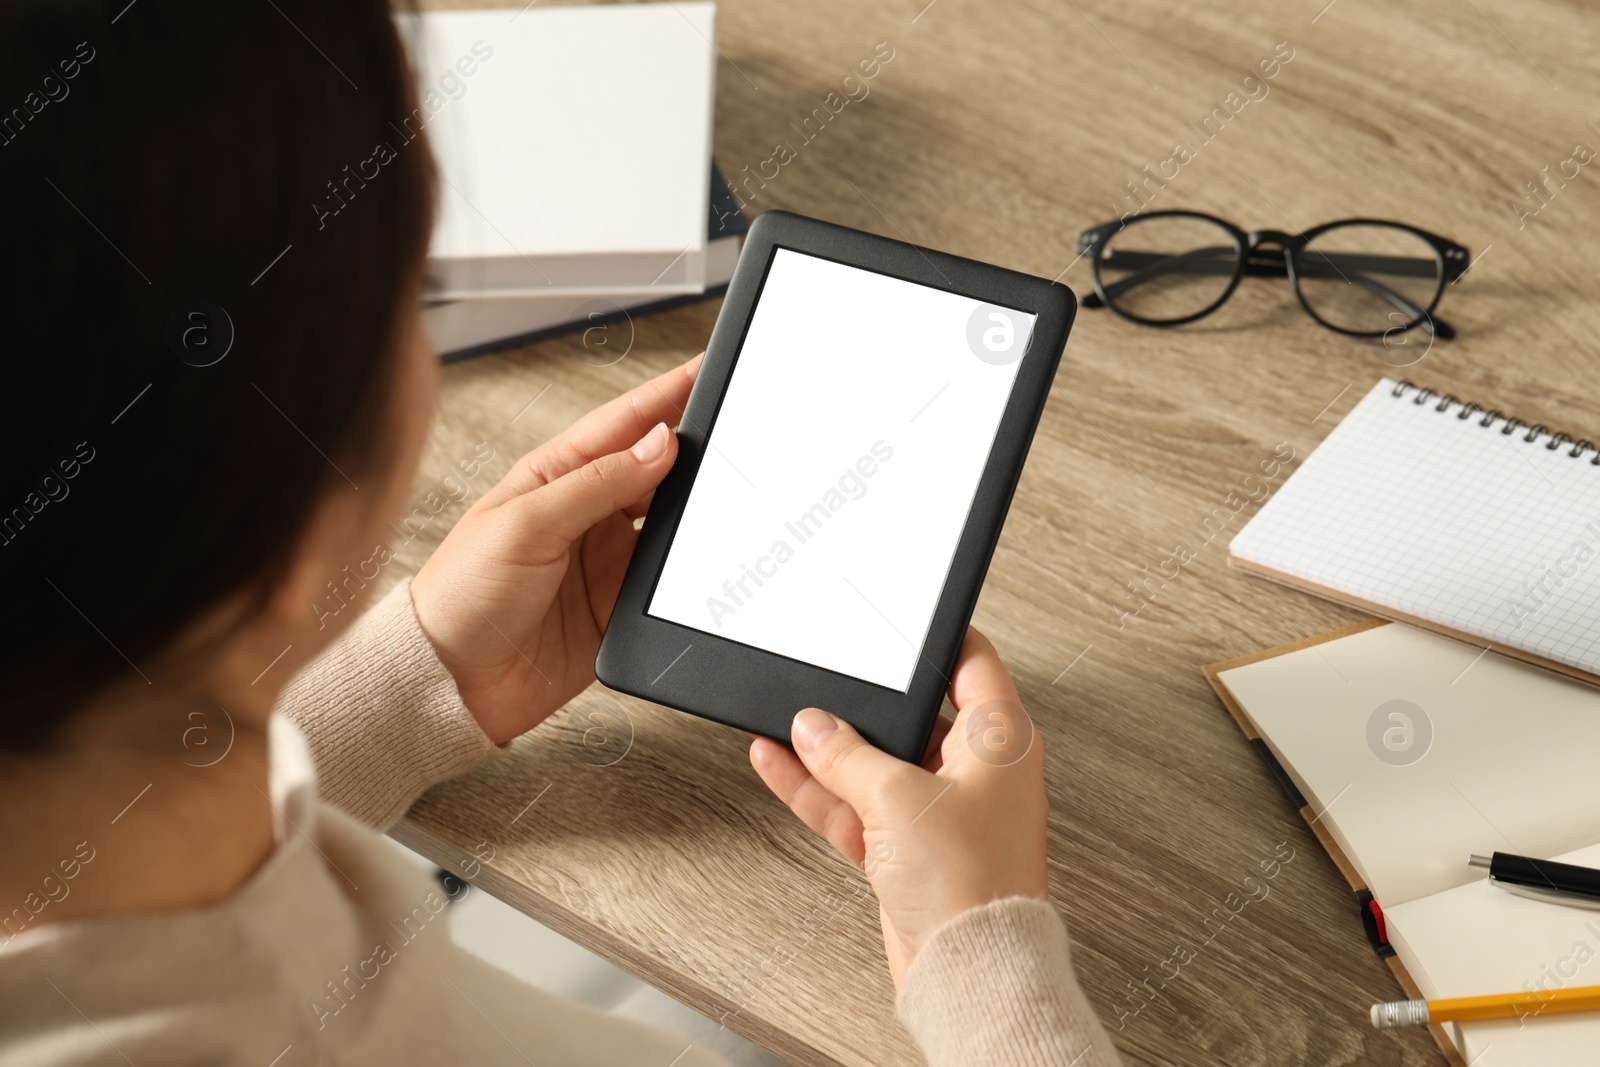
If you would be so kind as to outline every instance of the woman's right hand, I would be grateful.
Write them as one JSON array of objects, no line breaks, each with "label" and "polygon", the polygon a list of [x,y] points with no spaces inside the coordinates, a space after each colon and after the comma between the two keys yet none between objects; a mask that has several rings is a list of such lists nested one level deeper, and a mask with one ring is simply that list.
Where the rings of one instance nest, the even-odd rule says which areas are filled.
[{"label": "woman's right hand", "polygon": [[966,911],[1008,896],[1047,897],[1046,803],[1041,742],[994,647],[980,632],[969,628],[953,672],[949,695],[959,714],[920,768],[869,746],[851,726],[819,709],[806,709],[796,717],[792,730],[793,750],[761,737],[751,747],[750,761],[767,786],[809,826],[864,869],[878,898],[889,969],[897,989],[919,948],[937,928]]}]

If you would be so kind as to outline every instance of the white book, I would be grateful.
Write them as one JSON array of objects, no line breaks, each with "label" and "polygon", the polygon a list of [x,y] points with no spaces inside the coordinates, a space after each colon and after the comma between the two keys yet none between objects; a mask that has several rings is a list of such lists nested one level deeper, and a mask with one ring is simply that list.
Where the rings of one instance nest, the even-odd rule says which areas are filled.
[{"label": "white book", "polygon": [[1600,682],[1600,547],[1600,454],[1592,443],[1414,386],[1380,380],[1237,535],[1229,546],[1231,563],[1383,615],[1438,630],[1573,675]]},{"label": "white book", "polygon": [[399,18],[420,78],[421,106],[399,134],[423,126],[439,164],[439,210],[427,263],[440,298],[473,295],[585,296],[613,292],[696,292],[704,288],[709,169],[715,72],[714,4],[690,2],[429,12]]},{"label": "white book", "polygon": [[[1467,865],[1467,856],[1497,851],[1600,867],[1600,774],[1595,774],[1595,754],[1600,751],[1600,690],[1545,670],[1404,624],[1385,624],[1243,663],[1212,668],[1214,683],[1259,736],[1305,800],[1307,815],[1326,831],[1381,909],[1389,943],[1426,999],[1528,992],[1530,1018],[1447,1026],[1443,1034],[1474,1067],[1536,1067],[1593,1062],[1600,1045],[1600,1015],[1538,1015],[1538,996],[1562,987],[1600,984],[1600,911],[1529,900],[1488,884],[1483,871]],[[1394,1000],[1389,983],[1374,978],[1373,1001]],[[1365,1013],[1357,1010],[1350,1025],[1367,1026]]]},{"label": "white book", "polygon": [[738,211],[735,196],[713,163],[709,209],[711,215],[705,257],[705,290],[686,294],[654,287],[602,293],[496,294],[430,300],[423,310],[423,324],[434,347],[446,362],[467,358],[582,330],[584,346],[600,359],[621,358],[632,345],[634,317],[725,292],[736,265],[749,224]]}]

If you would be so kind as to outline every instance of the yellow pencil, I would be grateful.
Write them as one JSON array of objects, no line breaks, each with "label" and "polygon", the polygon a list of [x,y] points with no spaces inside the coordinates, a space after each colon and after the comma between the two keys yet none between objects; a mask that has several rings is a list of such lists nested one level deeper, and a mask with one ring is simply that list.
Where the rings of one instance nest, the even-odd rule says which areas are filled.
[{"label": "yellow pencil", "polygon": [[1412,1000],[1374,1004],[1371,1010],[1372,1025],[1380,1029],[1448,1022],[1462,1022],[1509,1018],[1525,1018],[1548,1014],[1600,1010],[1600,985],[1552,990],[1430,1000]]}]

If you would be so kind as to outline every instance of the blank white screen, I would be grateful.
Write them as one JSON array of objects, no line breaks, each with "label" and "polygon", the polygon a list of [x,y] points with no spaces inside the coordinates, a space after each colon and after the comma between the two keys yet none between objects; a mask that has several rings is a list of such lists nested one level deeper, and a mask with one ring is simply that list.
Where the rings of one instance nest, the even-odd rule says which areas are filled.
[{"label": "blank white screen", "polygon": [[1036,316],[781,248],[771,266],[648,611],[650,615],[900,691],[907,690]]}]

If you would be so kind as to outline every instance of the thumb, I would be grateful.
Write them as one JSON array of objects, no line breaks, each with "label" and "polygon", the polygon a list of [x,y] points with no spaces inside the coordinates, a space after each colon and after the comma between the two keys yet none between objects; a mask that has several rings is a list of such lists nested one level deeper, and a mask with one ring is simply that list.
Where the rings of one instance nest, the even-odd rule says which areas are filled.
[{"label": "thumb", "polygon": [[628,450],[601,456],[549,483],[520,496],[506,506],[516,509],[527,528],[569,544],[580,539],[594,525],[643,499],[656,488],[671,468],[677,452],[677,439],[664,423],[658,423]]},{"label": "thumb", "polygon": [[792,738],[796,753],[814,778],[828,791],[852,807],[866,822],[866,813],[880,806],[886,796],[925,772],[876,748],[863,739],[848,723],[820,709],[807,708],[797,715],[792,726]]}]

